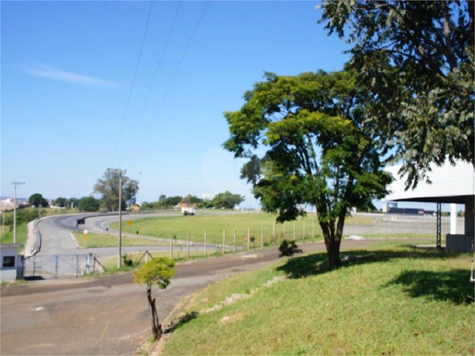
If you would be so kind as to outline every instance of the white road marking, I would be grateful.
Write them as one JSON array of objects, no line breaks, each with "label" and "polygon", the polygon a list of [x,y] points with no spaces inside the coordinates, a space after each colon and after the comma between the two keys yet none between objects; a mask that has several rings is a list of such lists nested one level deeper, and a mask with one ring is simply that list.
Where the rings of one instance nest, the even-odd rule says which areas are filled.
[{"label": "white road marking", "polygon": [[79,245],[74,235],[72,235],[74,234],[70,232],[69,234],[71,238],[73,241],[74,245],[78,248],[79,248]]}]

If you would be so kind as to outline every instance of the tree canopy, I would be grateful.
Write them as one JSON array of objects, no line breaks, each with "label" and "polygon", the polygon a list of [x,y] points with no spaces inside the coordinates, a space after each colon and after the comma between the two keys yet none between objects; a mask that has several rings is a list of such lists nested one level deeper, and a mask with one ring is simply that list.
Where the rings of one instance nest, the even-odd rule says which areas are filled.
[{"label": "tree canopy", "polygon": [[198,204],[203,202],[203,199],[199,198],[198,197],[194,195],[188,194],[188,195],[182,198],[181,202],[189,204]]},{"label": "tree canopy", "polygon": [[154,258],[140,267],[133,272],[134,278],[134,282],[140,284],[146,284],[147,288],[147,298],[151,313],[151,322],[153,335],[158,340],[162,334],[162,330],[155,304],[156,300],[151,294],[152,286],[156,284],[159,288],[164,289],[170,284],[170,280],[174,277],[175,273],[174,264],[173,260],[164,257],[162,258]]},{"label": "tree canopy", "polygon": [[239,111],[225,113],[231,136],[223,145],[237,157],[249,159],[242,169],[242,178],[253,184],[253,193],[261,202],[263,211],[277,213],[277,221],[281,222],[295,219],[306,214],[300,206],[306,204],[315,205],[332,267],[340,265],[339,251],[345,218],[352,207],[372,207],[371,201],[387,194],[386,187],[393,178],[381,168],[380,151],[375,143],[375,134],[371,127],[364,125],[367,113],[365,106],[368,96],[365,90],[357,86],[354,73],[345,71],[330,73],[320,71],[316,73],[306,73],[296,76],[280,76],[270,73],[265,74],[265,81],[256,83],[253,89],[244,94],[245,103]]},{"label": "tree canopy", "polygon": [[220,193],[215,196],[210,203],[213,206],[217,208],[233,209],[236,205],[238,205],[244,201],[245,197],[238,194],[233,194],[228,191],[223,192],[225,193]]},{"label": "tree canopy", "polygon": [[92,196],[88,196],[90,197],[84,197],[79,200],[78,209],[83,212],[95,212],[99,210],[100,206],[100,202],[95,198]]},{"label": "tree canopy", "polygon": [[[113,170],[107,170],[102,177],[103,178],[98,179],[94,187],[94,194],[100,194],[101,209],[108,211],[117,211],[119,206],[119,174]],[[126,210],[127,203],[131,204],[135,202],[136,196],[138,192],[138,181],[131,179],[122,173],[122,209]]]},{"label": "tree canopy", "polygon": [[402,173],[407,173],[406,187],[414,186],[422,179],[426,179],[430,163],[442,164],[447,159],[453,163],[457,158],[474,164],[474,116],[473,107],[475,87],[474,76],[475,71],[474,50],[474,1],[382,1],[342,0],[325,2],[321,22],[325,23],[329,33],[335,33],[351,45],[351,59],[346,68],[358,72],[358,81],[368,89],[372,99],[367,106],[367,124],[380,129],[379,144],[394,153],[390,158],[403,161]]},{"label": "tree canopy", "polygon": [[68,201],[68,199],[63,197],[59,197],[55,199],[55,205],[59,207],[67,207]]},{"label": "tree canopy", "polygon": [[30,204],[36,207],[48,207],[49,205],[48,201],[39,193],[35,193],[30,196],[28,200],[29,204]]}]

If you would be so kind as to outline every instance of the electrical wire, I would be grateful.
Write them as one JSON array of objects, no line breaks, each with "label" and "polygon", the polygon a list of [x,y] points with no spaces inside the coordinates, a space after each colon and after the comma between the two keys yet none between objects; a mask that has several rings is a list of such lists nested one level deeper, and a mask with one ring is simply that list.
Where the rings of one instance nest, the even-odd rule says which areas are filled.
[{"label": "electrical wire", "polygon": [[135,84],[136,78],[141,57],[143,48],[150,19],[152,11],[153,4],[153,0],[150,1],[150,6],[144,31],[137,61],[134,73],[131,87],[129,93],[126,105],[123,116],[121,122],[119,133],[117,138],[113,155],[111,160],[112,162],[115,156],[116,156],[118,145],[120,141],[121,136],[125,120],[130,103],[131,98],[132,94]]},{"label": "electrical wire", "polygon": [[130,148],[131,144],[134,140],[137,129],[141,121],[146,106],[157,76],[158,71],[163,59],[165,53],[167,49],[169,41],[173,32],[175,25],[182,3],[182,1],[180,1],[174,17],[174,19],[166,40],[165,44],[158,62],[156,67],[155,72],[144,103],[141,110],[139,117],[137,121],[130,139],[124,154],[120,162],[119,167],[122,163]]},{"label": "electrical wire", "polygon": [[144,135],[142,136],[142,140],[138,146],[134,156],[133,155],[132,163],[134,163],[135,159],[139,152],[141,148],[157,117],[164,102],[167,97],[173,83],[183,62],[186,55],[194,37],[199,26],[203,18],[207,8],[209,4],[209,0],[208,0],[205,5],[192,33],[185,50],[178,65],[170,82],[168,86],[156,112],[154,116],[150,122],[150,124]]}]

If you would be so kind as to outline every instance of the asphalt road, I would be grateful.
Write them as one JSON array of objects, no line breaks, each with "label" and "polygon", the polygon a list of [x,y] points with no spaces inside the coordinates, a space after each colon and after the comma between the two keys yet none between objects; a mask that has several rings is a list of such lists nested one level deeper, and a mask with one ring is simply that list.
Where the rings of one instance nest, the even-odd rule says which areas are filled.
[{"label": "asphalt road", "polygon": [[[41,268],[41,275],[45,278],[51,278],[55,276],[73,276],[77,274],[76,268],[79,264],[84,271],[88,254],[93,253],[100,261],[118,254],[118,247],[90,248],[78,248],[77,244],[70,232],[87,228],[90,232],[101,233],[117,233],[109,228],[109,224],[118,219],[118,214],[110,214],[94,217],[94,214],[74,214],[72,215],[62,215],[44,218],[39,222],[38,227],[42,235],[42,248],[34,264],[30,261],[26,262],[27,271],[26,275],[32,275],[29,270]],[[400,233],[413,234],[433,234],[435,240],[436,228],[435,217],[428,216],[424,217],[417,217],[360,214],[364,216],[374,217],[375,221],[372,225],[352,225],[350,218],[346,221],[344,235],[363,235]],[[161,212],[133,214],[127,214],[123,217],[125,221],[149,217],[179,216],[180,212],[171,210]],[[129,246],[122,248],[123,253],[141,252],[145,250],[146,246]],[[149,251],[169,251],[169,246],[149,245]],[[448,233],[449,228],[448,219],[443,219],[442,228],[442,234]],[[190,249],[203,251],[203,244],[195,241]],[[207,211],[207,215],[219,215],[237,212],[217,211]],[[89,217],[86,221],[86,225],[76,225],[76,220],[84,217]],[[458,231],[463,231],[463,219],[458,220]],[[211,253],[217,246],[209,245],[208,249]],[[65,256],[58,260],[54,255]],[[181,248],[177,245],[176,252]]]},{"label": "asphalt road", "polygon": [[[145,287],[133,284],[131,272],[118,275],[68,280],[56,280],[42,281],[1,289],[1,317],[0,336],[1,340],[0,353],[4,355],[99,355],[134,354],[138,346],[150,336],[150,326],[145,291]],[[185,263],[177,265],[175,278],[166,290],[154,290],[154,294],[157,298],[158,313],[162,322],[185,297],[205,287],[211,283],[236,273],[261,268],[278,260],[278,253],[275,247]],[[341,248],[363,248],[375,243],[375,240],[345,240]],[[305,253],[325,250],[323,243],[308,243],[299,245]]]},{"label": "asphalt road", "polygon": [[[134,285],[130,273],[91,278],[38,281],[25,285],[1,288],[1,299],[0,354],[5,355],[98,355],[134,354],[138,346],[150,336],[148,312],[144,286]],[[158,311],[162,321],[184,297],[207,286],[213,282],[239,272],[256,269],[277,261],[278,255],[276,248],[269,248],[177,265],[177,273],[170,286],[166,290],[154,291],[157,297]],[[75,228],[75,216],[68,215],[50,218],[40,221],[39,228],[43,236],[43,247],[40,254],[55,254],[84,253],[84,250],[78,250],[68,233]],[[430,220],[410,223],[404,221],[379,221],[369,226],[345,226],[345,234],[372,233],[435,233],[435,223]],[[376,240],[344,240],[341,248],[364,247],[373,244]],[[305,253],[325,250],[323,243],[299,244]],[[98,228],[102,228],[109,217],[95,220]],[[109,254],[108,249],[101,249],[97,253]],[[447,228],[447,224],[443,223],[443,231]],[[113,248],[111,254],[115,254],[117,248]],[[133,218],[140,218],[144,215],[137,215]]]}]

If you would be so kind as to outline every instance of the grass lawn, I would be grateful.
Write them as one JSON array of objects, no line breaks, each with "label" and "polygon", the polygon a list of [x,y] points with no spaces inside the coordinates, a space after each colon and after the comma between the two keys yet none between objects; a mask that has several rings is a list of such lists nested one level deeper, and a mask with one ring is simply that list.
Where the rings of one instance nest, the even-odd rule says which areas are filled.
[{"label": "grass lawn", "polygon": [[[188,232],[190,235],[190,240],[202,243],[205,230],[207,230],[207,243],[219,244],[223,243],[223,230],[226,230],[226,244],[233,245],[234,229],[236,229],[236,245],[245,246],[249,226],[251,234],[255,239],[254,246],[260,246],[261,228],[264,236],[264,243],[267,245],[280,243],[283,238],[292,239],[294,235],[294,222],[289,222],[275,225],[275,239],[272,238],[275,215],[260,213],[240,213],[225,215],[209,215],[208,211],[198,210],[197,216],[180,216],[136,219],[131,227],[123,223],[123,231],[131,233],[138,231],[143,235],[167,238],[173,235],[182,240],[186,240]],[[321,238],[321,231],[317,219],[310,216],[295,222],[295,236],[297,240],[314,238]],[[365,217],[348,217],[344,223],[348,225],[371,225],[374,219]],[[118,223],[114,222],[110,226],[117,231]]]},{"label": "grass lawn", "polygon": [[[118,237],[99,234],[89,233],[87,236],[86,247],[90,248],[97,247],[114,247],[118,245]],[[159,245],[166,245],[166,243],[158,241],[148,240],[150,239],[130,238],[122,236],[122,246],[136,246]],[[80,247],[84,247],[84,236],[82,232],[73,231],[73,233]]]},{"label": "grass lawn", "polygon": [[[17,243],[22,244],[26,244],[27,238],[27,223],[22,223],[17,225]],[[9,230],[7,226],[5,226],[5,233],[1,236],[0,241],[2,244],[5,243],[13,243],[13,229]]]},{"label": "grass lawn", "polygon": [[[295,257],[262,270],[241,274],[210,286],[190,300],[185,308],[188,314],[176,328],[161,354],[168,355],[338,355],[473,355],[475,326],[473,284],[469,282],[471,257],[467,254],[459,255],[425,249],[416,249],[407,245],[385,242],[382,246],[361,250],[344,251],[341,256],[350,255],[357,259],[345,262],[342,268],[332,271],[327,268],[325,253]],[[206,310],[221,303],[233,294],[249,296],[212,311]],[[274,277],[286,277],[282,281],[266,286]]]}]

